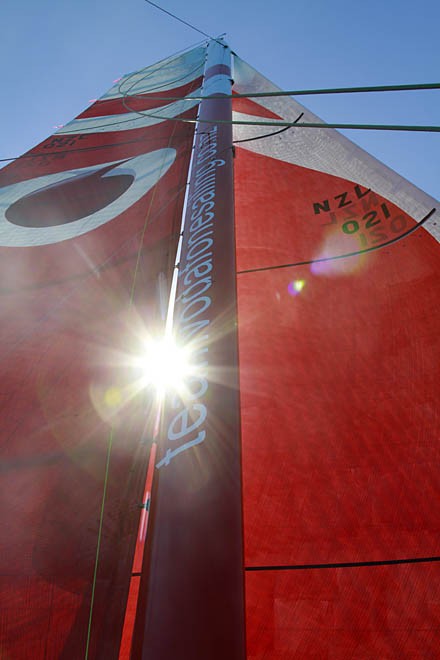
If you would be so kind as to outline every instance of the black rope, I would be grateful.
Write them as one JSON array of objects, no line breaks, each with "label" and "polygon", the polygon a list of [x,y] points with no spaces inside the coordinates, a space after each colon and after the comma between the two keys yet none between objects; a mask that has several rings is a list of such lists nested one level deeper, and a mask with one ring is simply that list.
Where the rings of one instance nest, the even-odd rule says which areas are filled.
[{"label": "black rope", "polygon": [[237,271],[237,275],[256,272],[274,270],[291,267],[307,265],[311,264],[336,260],[359,255],[377,250],[388,246],[407,237],[408,236],[413,233],[426,223],[436,210],[434,207],[421,221],[399,236],[395,237],[384,243],[364,249],[330,257],[326,257],[298,262],[273,266],[268,266]]},{"label": "black rope", "polygon": [[406,564],[427,563],[440,561],[440,556],[434,556],[432,557],[411,558],[388,560],[367,561],[353,562],[347,562],[312,564],[275,565],[261,566],[246,566],[244,571],[277,571],[298,570],[321,569],[327,569],[348,568],[380,566]]},{"label": "black rope", "polygon": [[[251,138],[244,139],[238,140],[233,141],[233,144],[241,143],[246,142],[257,140],[259,140],[277,135],[286,131],[290,129],[291,127],[292,126],[287,126],[277,131],[259,136]],[[305,113],[301,113],[295,121],[294,123],[296,123],[301,119],[304,114]]]}]

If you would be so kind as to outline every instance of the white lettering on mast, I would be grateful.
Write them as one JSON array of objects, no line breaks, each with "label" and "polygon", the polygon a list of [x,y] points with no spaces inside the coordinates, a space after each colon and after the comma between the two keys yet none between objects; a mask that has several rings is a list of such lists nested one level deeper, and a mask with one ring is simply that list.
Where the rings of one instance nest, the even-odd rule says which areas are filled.
[{"label": "white lettering on mast", "polygon": [[[216,169],[225,165],[225,160],[216,157],[218,147],[217,126],[213,126],[209,131],[201,135],[195,163],[193,184],[187,207],[187,226],[183,234],[182,257],[179,272],[178,296],[176,300],[176,325],[178,333],[183,342],[189,342],[191,337],[192,362],[196,367],[196,374],[186,381],[188,393],[185,401],[175,398],[173,408],[184,406],[169,422],[166,441],[168,445],[164,457],[157,463],[156,468],[168,465],[179,454],[202,443],[206,439],[207,433],[204,427],[208,412],[204,400],[209,390],[209,381],[207,375],[209,364],[208,342],[211,319],[210,310],[212,302],[210,291],[212,286],[213,252],[215,237]],[[201,363],[197,359],[200,353],[206,357]]]}]

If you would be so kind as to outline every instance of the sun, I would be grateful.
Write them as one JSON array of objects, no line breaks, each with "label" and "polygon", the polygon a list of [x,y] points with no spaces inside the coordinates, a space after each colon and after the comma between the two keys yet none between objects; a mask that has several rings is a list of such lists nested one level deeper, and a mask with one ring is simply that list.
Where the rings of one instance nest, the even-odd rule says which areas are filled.
[{"label": "sun", "polygon": [[142,372],[142,379],[144,387],[152,386],[161,394],[169,390],[180,390],[184,387],[185,378],[191,373],[191,367],[189,357],[189,353],[185,348],[178,345],[172,336],[166,336],[159,339],[149,340],[145,347],[145,353],[139,358],[138,363]]}]

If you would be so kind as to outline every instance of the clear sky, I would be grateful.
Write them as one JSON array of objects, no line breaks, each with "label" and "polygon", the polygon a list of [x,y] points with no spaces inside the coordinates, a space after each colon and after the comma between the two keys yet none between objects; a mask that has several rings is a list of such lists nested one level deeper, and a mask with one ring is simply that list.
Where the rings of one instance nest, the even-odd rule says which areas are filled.
[{"label": "clear sky", "polygon": [[[371,0],[360,3],[355,0],[271,0],[159,0],[159,4],[214,36],[226,32],[228,43],[240,56],[284,89],[434,82],[440,82],[440,49],[439,42],[440,0]],[[57,125],[66,123],[111,86],[113,80],[123,74],[143,67],[199,41],[202,37],[141,0],[78,0],[74,2],[47,0],[2,0],[0,7],[1,38],[0,43],[1,102],[0,107],[0,159],[19,155],[52,133]],[[440,125],[440,91],[435,91],[320,97],[302,97],[297,99],[328,122],[427,124]],[[349,131],[346,135],[430,194],[440,199],[440,133],[388,133],[373,131]]]}]

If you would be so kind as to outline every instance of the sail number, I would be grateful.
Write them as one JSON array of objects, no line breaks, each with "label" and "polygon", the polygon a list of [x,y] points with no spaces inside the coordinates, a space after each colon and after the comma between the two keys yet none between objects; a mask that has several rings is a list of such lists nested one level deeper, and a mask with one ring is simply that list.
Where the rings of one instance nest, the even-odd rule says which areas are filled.
[{"label": "sail number", "polygon": [[[401,234],[406,228],[407,224],[407,217],[402,213],[392,218],[387,204],[383,203],[380,206],[381,213],[377,210],[371,210],[364,214],[360,221],[354,218],[348,219],[343,223],[341,228],[344,233],[350,235],[357,234],[361,243],[362,247],[366,247],[369,243],[374,244],[386,242],[391,237],[383,230],[382,219],[389,220],[388,227],[392,234],[397,235]],[[358,234],[360,228],[368,232],[367,235],[363,232]]]},{"label": "sail number", "polygon": [[354,185],[352,189],[324,200],[313,203],[314,216],[323,214],[329,221],[323,225],[339,225],[343,233],[347,235],[355,235],[359,240],[363,249],[371,245],[384,243],[402,233],[406,229],[408,220],[407,215],[401,212],[394,216],[387,203],[381,201],[371,189],[365,189],[358,185]]}]

